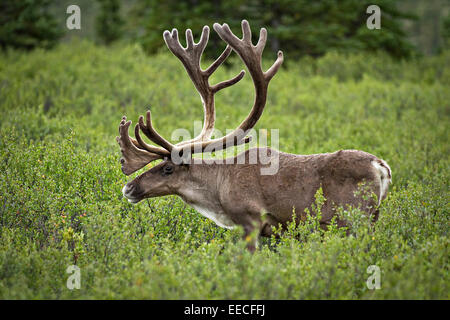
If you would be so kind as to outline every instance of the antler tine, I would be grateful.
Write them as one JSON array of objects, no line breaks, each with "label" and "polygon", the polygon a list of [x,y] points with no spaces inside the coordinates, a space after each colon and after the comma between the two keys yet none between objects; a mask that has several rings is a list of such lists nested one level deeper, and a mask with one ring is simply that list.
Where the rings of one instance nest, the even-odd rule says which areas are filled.
[{"label": "antler tine", "polygon": [[261,57],[264,50],[267,38],[267,31],[265,28],[261,28],[260,33],[259,39],[257,44],[256,46],[257,52],[258,52]]},{"label": "antler tine", "polygon": [[166,43],[166,44],[173,54],[177,56],[177,57],[181,56],[183,48],[182,47],[179,41],[178,37],[178,33],[177,29],[173,28],[172,33],[168,31],[169,30],[164,31],[163,36]]},{"label": "antler tine", "polygon": [[283,53],[282,51],[278,51],[277,56],[277,58],[273,65],[264,73],[265,78],[268,83],[277,72],[281,66],[284,60]]},{"label": "antler tine", "polygon": [[220,56],[205,70],[203,72],[208,76],[212,75],[217,68],[226,60],[232,51],[232,49],[228,44],[227,46]]},{"label": "antler tine", "polygon": [[139,145],[135,144],[137,147],[159,155],[163,157],[166,157],[171,153],[167,151],[167,150],[156,147],[149,145],[143,141],[140,135],[140,125],[138,122],[135,127],[135,136],[138,144]]},{"label": "antler tine", "polygon": [[[149,109],[146,114],[146,125],[143,121],[143,116],[139,116],[139,126],[142,132],[151,140],[165,149],[156,148],[145,144],[143,146],[148,149],[147,150],[152,152],[157,153],[163,156],[168,156],[174,147],[174,145],[169,142],[160,135],[154,128],[152,124],[151,117],[151,113]],[[139,130],[136,130],[137,134],[136,137],[140,143]]]},{"label": "antler tine", "polygon": [[192,50],[194,47],[194,42],[192,33],[191,29],[187,29],[186,32],[186,41],[187,45],[186,50]]},{"label": "antler tine", "polygon": [[205,48],[209,39],[209,32],[210,30],[208,26],[204,26],[202,30],[201,38],[197,44],[197,46],[201,48],[201,53],[203,53],[203,51]]},{"label": "antler tine", "polygon": [[243,20],[242,25],[243,38],[242,39],[243,42],[247,42],[251,43],[251,29],[247,21],[245,20]]},{"label": "antler tine", "polygon": [[[237,43],[243,41],[234,35],[226,22],[222,25],[218,24],[219,23],[214,23],[213,28],[226,43],[234,48],[231,44],[232,43]],[[220,29],[220,34],[218,30],[218,29]],[[251,41],[246,41],[249,42]]]},{"label": "antler tine", "polygon": [[231,79],[223,81],[211,87],[212,91],[215,92],[216,92],[232,85],[236,83],[242,79],[245,74],[245,72],[243,69],[240,73]]}]

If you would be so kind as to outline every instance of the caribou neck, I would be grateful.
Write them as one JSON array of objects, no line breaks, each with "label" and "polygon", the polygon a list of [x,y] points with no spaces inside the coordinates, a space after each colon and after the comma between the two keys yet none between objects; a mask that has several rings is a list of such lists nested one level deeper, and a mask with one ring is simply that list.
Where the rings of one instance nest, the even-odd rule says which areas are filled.
[{"label": "caribou neck", "polygon": [[187,203],[191,205],[204,206],[214,206],[219,205],[212,199],[218,199],[220,182],[223,176],[223,165],[213,164],[208,164],[203,161],[200,163],[196,163],[190,164],[188,169],[185,175],[176,188],[174,188],[174,193],[182,198]]}]

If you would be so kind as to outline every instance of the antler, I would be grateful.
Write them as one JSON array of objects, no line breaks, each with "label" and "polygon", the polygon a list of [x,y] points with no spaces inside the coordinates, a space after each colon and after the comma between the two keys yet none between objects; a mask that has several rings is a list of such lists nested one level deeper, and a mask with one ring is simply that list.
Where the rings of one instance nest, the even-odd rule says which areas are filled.
[{"label": "antler", "polygon": [[[260,32],[260,37],[256,47],[252,44],[250,27],[247,21],[243,19],[242,24],[243,38],[239,39],[231,31],[227,24],[222,25],[215,23],[213,28],[228,45],[221,55],[204,71],[200,66],[200,60],[209,38],[209,27],[204,26],[199,43],[194,43],[191,29],[186,30],[186,37],[187,47],[183,48],[179,42],[177,29],[173,29],[171,33],[166,30],[163,35],[166,43],[171,52],[182,62],[185,68],[201,97],[204,109],[204,123],[201,133],[193,139],[173,145],[159,134],[154,128],[152,124],[150,111],[147,111],[145,124],[141,115],[135,129],[136,140],[129,137],[128,131],[131,121],[126,122],[126,117],[122,119],[119,129],[120,137],[117,137],[123,156],[121,160],[122,170],[125,174],[130,174],[154,160],[169,157],[174,153],[178,155],[204,152],[207,147],[211,151],[217,151],[233,146],[249,142],[250,138],[246,137],[247,133],[256,123],[259,119],[266,103],[268,84],[283,62],[283,54],[279,50],[277,61],[264,73],[261,64],[262,53],[267,39],[267,31],[263,27]],[[211,86],[208,79],[213,73],[228,57],[232,50],[238,53],[249,71],[255,86],[255,99],[253,107],[247,117],[233,132],[219,139],[210,140],[214,127],[215,117],[214,94],[220,90],[230,86],[241,80],[245,73],[243,70],[233,78]],[[139,129],[152,141],[163,148],[149,145],[142,140]]]},{"label": "antler", "polygon": [[[128,136],[128,128],[131,124],[131,121],[126,122],[126,117],[123,118],[119,128],[120,137],[117,137],[123,156],[121,159],[122,167],[122,171],[126,174],[131,174],[144,166],[148,163],[154,160],[169,157],[174,148],[199,141],[209,140],[214,128],[215,118],[214,94],[220,90],[230,86],[242,79],[245,73],[243,70],[237,75],[231,79],[224,81],[212,86],[209,83],[209,78],[226,59],[232,51],[231,47],[227,46],[223,52],[206,70],[202,70],[200,66],[200,60],[209,38],[209,26],[204,26],[199,43],[194,43],[192,32],[190,29],[186,30],[186,37],[187,47],[183,48],[178,39],[178,31],[174,28],[171,33],[166,30],[163,35],[166,43],[171,52],[180,59],[201,97],[204,109],[204,122],[202,130],[200,134],[192,140],[184,141],[176,145],[172,144],[161,136],[154,128],[151,121],[151,112],[147,111],[145,125],[142,115],[135,127],[135,131],[136,141]],[[139,129],[152,141],[165,149],[149,145],[141,138]]]},{"label": "antler", "polygon": [[221,25],[217,23],[214,24],[214,29],[225,42],[236,52],[247,67],[254,83],[255,91],[255,99],[253,107],[248,115],[242,123],[232,132],[222,138],[201,142],[188,143],[185,147],[183,144],[183,150],[189,148],[191,153],[203,152],[206,148],[217,151],[232,146],[248,142],[249,140],[246,136],[248,132],[256,123],[259,119],[265,106],[267,95],[267,91],[269,83],[280,67],[283,61],[283,55],[282,51],[278,51],[278,57],[272,66],[265,72],[262,70],[261,61],[263,52],[267,38],[267,32],[265,28],[260,29],[260,36],[256,47],[251,43],[251,30],[247,21],[243,19],[242,24],[243,38],[239,39],[233,34],[227,24]]},{"label": "antler", "polygon": [[167,46],[170,50],[182,63],[200,95],[204,109],[204,122],[202,131],[197,137],[191,140],[179,143],[178,145],[183,145],[198,141],[208,140],[213,132],[215,119],[214,94],[220,90],[235,84],[243,78],[245,71],[243,70],[237,75],[231,79],[219,83],[213,86],[209,85],[209,78],[226,59],[230,54],[232,50],[228,45],[223,52],[206,70],[202,70],[200,66],[200,62],[202,54],[207,44],[209,37],[209,26],[204,26],[199,43],[194,43],[192,32],[189,28],[186,31],[186,39],[187,47],[183,48],[179,42],[177,29],[173,29],[171,34],[167,29],[163,35]]}]

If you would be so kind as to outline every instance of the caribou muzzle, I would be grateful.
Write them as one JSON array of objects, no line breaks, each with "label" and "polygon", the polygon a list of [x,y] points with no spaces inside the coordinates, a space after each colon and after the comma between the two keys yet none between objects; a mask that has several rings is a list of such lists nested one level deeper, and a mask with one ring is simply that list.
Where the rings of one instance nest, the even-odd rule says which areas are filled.
[{"label": "caribou muzzle", "polygon": [[128,183],[123,187],[122,192],[124,197],[127,198],[130,203],[135,204],[142,200],[144,198],[138,187],[135,183],[131,182],[129,183]]}]

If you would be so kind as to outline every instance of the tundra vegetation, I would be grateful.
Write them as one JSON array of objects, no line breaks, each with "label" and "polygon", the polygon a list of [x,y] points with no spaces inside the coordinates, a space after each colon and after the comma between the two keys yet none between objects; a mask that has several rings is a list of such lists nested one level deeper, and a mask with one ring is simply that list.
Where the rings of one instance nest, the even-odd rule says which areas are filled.
[{"label": "tundra vegetation", "polygon": [[[159,132],[168,138],[176,128],[192,129],[193,121],[202,119],[203,111],[195,91],[181,64],[167,51],[149,57],[136,45],[101,47],[85,41],[73,41],[48,51],[40,49],[29,52],[7,50],[0,55],[0,298],[89,299],[449,299],[449,172],[450,52],[446,51],[437,56],[396,61],[383,54],[329,52],[316,60],[306,57],[292,61],[279,71],[271,83],[266,108],[255,130],[279,129],[280,151],[300,154],[331,152],[341,149],[361,149],[388,161],[393,173],[393,181],[387,198],[381,203],[379,221],[373,226],[357,208],[342,208],[339,212],[353,224],[349,237],[343,229],[332,227],[326,232],[320,229],[316,217],[324,201],[322,193],[318,190],[313,211],[300,226],[293,224],[277,239],[264,239],[253,255],[247,251],[242,229],[222,229],[173,196],[150,199],[133,206],[123,198],[121,188],[145,168],[127,178],[121,173],[116,138],[119,118],[125,114],[134,121],[151,106]],[[246,75],[237,85],[216,94],[217,129],[235,128],[252,103],[253,84]],[[81,273],[80,289],[68,290],[66,268],[77,264]],[[230,67],[219,69],[211,81],[233,77],[242,66],[231,57]],[[366,271],[371,264],[380,267],[380,289],[370,290],[365,282],[372,274]],[[230,153],[249,147],[241,145]],[[202,61],[206,67],[212,61]]]}]

